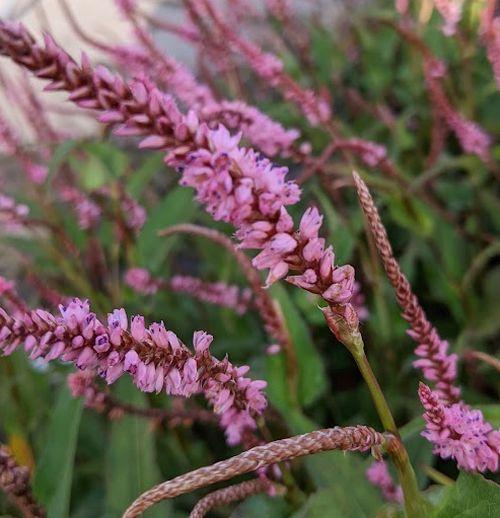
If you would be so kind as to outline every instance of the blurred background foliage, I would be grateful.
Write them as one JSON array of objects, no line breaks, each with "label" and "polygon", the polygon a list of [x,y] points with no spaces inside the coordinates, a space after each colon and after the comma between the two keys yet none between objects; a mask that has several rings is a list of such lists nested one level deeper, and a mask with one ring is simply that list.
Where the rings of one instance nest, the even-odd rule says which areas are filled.
[{"label": "blurred background foliage", "polygon": [[[402,432],[422,487],[436,493],[448,490],[455,511],[448,509],[437,516],[459,516],[460,497],[475,484],[491,498],[489,486],[465,474],[459,480],[465,489],[436,486],[431,467],[454,479],[458,474],[454,464],[431,457],[431,446],[419,435],[424,425],[416,392],[419,376],[412,366],[413,346],[365,225],[349,176],[355,166],[372,189],[396,254],[430,319],[460,356],[460,377],[465,400],[481,409],[497,428],[500,424],[498,372],[470,355],[471,349],[495,356],[500,332],[499,143],[492,145],[493,162],[487,165],[474,155],[465,155],[451,135],[434,165],[427,165],[433,121],[419,53],[390,25],[397,19],[391,0],[347,4],[333,27],[306,15],[297,21],[308,36],[310,52],[305,63],[285,43],[279,50],[288,72],[301,83],[330,94],[335,122],[345,135],[370,139],[385,145],[398,170],[397,179],[337,154],[328,162],[326,179],[314,176],[303,185],[303,201],[290,210],[297,218],[309,204],[317,204],[326,216],[324,235],[334,246],[338,262],[355,265],[370,316],[362,326],[369,357]],[[105,133],[92,137],[66,140],[52,149],[49,177],[36,194],[15,177],[16,165],[4,161],[4,185],[36,215],[47,211],[38,201],[51,203],[51,216],[79,249],[73,257],[49,234],[2,235],[2,274],[17,278],[19,291],[35,307],[39,302],[30,282],[31,273],[64,294],[90,298],[99,314],[123,305],[129,314],[142,313],[149,321],[162,320],[188,342],[193,330],[204,329],[215,335],[213,354],[221,358],[227,353],[234,364],[250,364],[253,377],[267,380],[271,408],[267,425],[270,437],[277,438],[322,427],[362,423],[380,427],[369,395],[347,351],[331,335],[312,295],[281,283],[270,290],[283,310],[296,349],[300,374],[298,403],[289,398],[283,355],[265,355],[268,339],[254,310],[242,316],[165,289],[154,296],[139,296],[121,282],[126,267],[139,266],[165,278],[177,273],[246,285],[235,260],[224,249],[200,237],[158,237],[158,230],[177,223],[193,222],[231,233],[230,227],[215,223],[192,200],[193,192],[176,185],[176,173],[165,169],[161,154],[140,152]],[[228,448],[218,427],[197,424],[169,429],[139,417],[109,420],[71,397],[65,383],[68,366],[32,363],[20,352],[0,361],[0,437],[11,447],[18,460],[34,469],[34,491],[53,517],[118,517],[132,498],[155,483],[229,456],[239,450]],[[364,476],[368,461],[360,456],[327,453],[294,462],[294,490],[285,498],[254,497],[233,509],[221,509],[213,516],[369,517],[384,504]],[[465,0],[460,40],[446,37],[438,30],[441,22],[436,12],[418,25],[420,36],[435,55],[448,63],[447,90],[454,104],[465,116],[480,123],[491,136],[500,135],[500,100],[484,50],[477,41],[479,2]],[[148,210],[146,223],[136,238],[126,242],[117,239],[112,215],[93,234],[80,229],[73,211],[52,196],[52,181],[64,167],[70,167],[82,191],[89,193],[103,186],[122,188]],[[242,69],[246,99],[289,127],[298,127],[318,156],[329,142],[328,134],[307,124],[297,110],[261,85],[249,70]],[[111,390],[123,400],[140,406],[169,407],[168,397],[141,394],[125,379]],[[186,495],[169,504],[157,505],[147,516],[185,516],[200,495]],[[105,256],[107,276],[100,278],[91,264],[97,249]],[[226,97],[237,95],[223,78],[213,78]],[[283,34],[280,22],[269,15],[269,26],[276,36]],[[0,499],[0,513],[15,516],[15,510]],[[301,175],[302,165],[290,163],[292,177]],[[494,516],[477,507],[469,516]],[[395,516],[385,506],[378,516]],[[376,107],[391,115],[384,119],[377,115]],[[415,1],[416,16],[423,3]]]}]

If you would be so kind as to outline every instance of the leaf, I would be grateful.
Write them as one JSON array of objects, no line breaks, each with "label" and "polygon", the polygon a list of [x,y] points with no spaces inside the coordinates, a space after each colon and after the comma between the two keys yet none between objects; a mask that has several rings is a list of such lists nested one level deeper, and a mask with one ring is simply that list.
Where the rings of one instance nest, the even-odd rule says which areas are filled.
[{"label": "leaf", "polygon": [[80,183],[85,189],[89,191],[100,188],[109,181],[110,177],[108,168],[105,165],[99,158],[93,155],[88,155],[82,163],[81,158],[74,157],[70,157],[70,162],[73,168],[77,171]]},{"label": "leaf", "polygon": [[[328,228],[331,238],[327,239],[329,243],[335,243],[334,247],[337,264],[344,264],[351,260],[354,247],[354,236],[355,232],[346,226],[337,212],[328,196],[319,187],[315,186],[311,189],[320,202],[328,224]],[[356,215],[350,219],[350,225],[356,228],[362,224],[362,220],[360,216],[360,210]]]},{"label": "leaf", "polygon": [[149,269],[153,274],[157,274],[168,253],[174,245],[176,240],[176,237],[162,238],[157,235],[159,230],[171,225],[183,222],[189,222],[194,216],[198,209],[197,205],[193,200],[193,194],[192,190],[177,186],[159,203],[152,209],[138,239],[138,248],[141,265]]},{"label": "leaf", "polygon": [[481,404],[477,405],[473,405],[478,409],[481,410],[486,421],[487,421],[492,425],[494,429],[500,428],[500,404]]},{"label": "leaf", "polygon": [[[334,484],[326,489],[322,489],[311,496],[303,507],[291,517],[296,518],[358,518],[362,517],[371,518],[375,515],[375,510],[379,508],[382,504],[375,490],[364,477],[364,474],[360,474],[343,470],[340,474],[337,470],[337,465],[333,464],[332,471],[338,475]],[[334,452],[338,460],[342,453],[340,452]]]},{"label": "leaf", "polygon": [[76,399],[71,396],[67,387],[63,387],[60,391],[52,416],[49,423],[47,436],[45,442],[45,448],[41,455],[35,474],[33,489],[36,497],[46,506],[48,518],[61,518],[69,515],[69,510],[75,453],[83,405],[83,400],[80,398]]},{"label": "leaf", "polygon": [[392,218],[400,225],[425,237],[430,236],[433,231],[434,223],[427,207],[421,202],[415,198],[407,198],[399,199],[393,196],[388,206]]},{"label": "leaf", "polygon": [[[112,423],[108,451],[106,458],[106,517],[119,517],[133,500],[143,492],[161,481],[161,476],[157,465],[153,432],[150,428],[147,420],[134,416],[127,416]],[[145,396],[128,380],[120,380],[116,386],[117,395],[122,400],[135,405],[143,407],[147,404]],[[164,518],[170,515],[170,505],[165,502],[154,506],[144,516],[148,518]]]},{"label": "leaf", "polygon": [[287,516],[289,515],[289,510],[287,505],[283,498],[273,497],[272,498],[266,495],[258,495],[249,498],[235,508],[233,512],[231,513],[230,518],[261,518],[266,516],[275,518]]},{"label": "leaf", "polygon": [[135,169],[133,174],[127,182],[127,190],[134,198],[138,198],[142,192],[149,184],[150,179],[157,172],[164,168],[163,155],[159,153],[154,155],[154,154],[149,155],[139,167]]},{"label": "leaf", "polygon": [[87,152],[92,156],[98,158],[100,161],[106,168],[109,174],[114,178],[118,178],[123,175],[127,168],[128,164],[128,158],[126,153],[111,143],[103,141],[92,141],[86,143],[84,147]]},{"label": "leaf", "polygon": [[314,345],[307,325],[284,287],[276,284],[272,289],[272,296],[278,300],[293,342],[296,353],[299,372],[298,387],[298,395],[301,405],[306,406],[310,405],[324,393],[327,387],[325,371],[322,359]]},{"label": "leaf", "polygon": [[494,518],[498,516],[498,511],[500,508],[500,486],[478,474],[474,474],[461,472],[456,483],[445,491],[443,497],[441,504],[432,515],[432,518]]}]

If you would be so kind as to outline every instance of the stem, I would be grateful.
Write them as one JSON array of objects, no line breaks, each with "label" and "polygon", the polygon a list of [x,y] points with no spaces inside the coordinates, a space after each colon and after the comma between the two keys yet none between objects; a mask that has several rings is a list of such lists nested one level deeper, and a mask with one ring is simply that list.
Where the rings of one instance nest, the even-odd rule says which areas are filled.
[{"label": "stem", "polygon": [[356,351],[351,351],[358,367],[367,385],[381,421],[385,429],[393,434],[398,435],[398,430],[384,395],[373,372],[363,349],[361,349],[361,354]]},{"label": "stem", "polygon": [[393,434],[393,438],[388,443],[386,449],[393,461],[397,471],[399,480],[403,490],[405,511],[408,518],[420,518],[428,515],[429,506],[420,493],[414,471],[407,452],[402,442],[393,416],[384,395],[366,356],[364,350],[364,343],[358,328],[354,330],[340,324],[337,328],[337,336],[351,353],[367,385],[381,421],[385,429]]},{"label": "stem", "polygon": [[399,437],[399,433],[393,417],[384,395],[368,361],[363,348],[359,350],[351,351],[362,375],[367,385],[384,428],[394,434],[394,438],[388,444],[387,450],[393,461],[397,471],[399,480],[403,489],[405,510],[408,518],[419,517],[425,516],[425,511],[426,503],[420,494],[414,470],[410,462],[408,454],[402,442]]}]

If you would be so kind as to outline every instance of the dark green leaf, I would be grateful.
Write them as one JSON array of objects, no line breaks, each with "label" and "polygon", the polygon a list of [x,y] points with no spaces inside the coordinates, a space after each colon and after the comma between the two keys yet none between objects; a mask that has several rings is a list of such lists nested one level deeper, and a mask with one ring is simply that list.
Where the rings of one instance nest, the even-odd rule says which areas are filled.
[{"label": "dark green leaf", "polygon": [[40,461],[36,469],[34,483],[34,492],[38,499],[45,505],[49,518],[60,518],[68,516],[69,510],[75,453],[83,404],[83,400],[73,398],[65,386],[60,391],[48,428],[45,448],[41,455]]},{"label": "dark green leaf", "polygon": [[[142,418],[133,416],[125,416],[124,419],[112,422],[108,451],[106,459],[106,518],[118,518],[133,500],[143,492],[161,481],[160,474],[156,461],[156,457],[153,432],[150,427],[148,421]],[[127,380],[121,380],[116,387],[117,394],[120,399],[137,406],[146,406],[146,399],[142,393]],[[170,507],[166,502],[154,506],[143,516],[151,518],[167,518]]]},{"label": "dark green leaf", "polygon": [[158,236],[158,231],[170,225],[190,221],[196,213],[197,209],[197,205],[193,200],[193,194],[192,190],[181,187],[176,187],[159,203],[158,203],[148,215],[148,218],[141,232],[137,243],[141,265],[147,268],[154,274],[159,273],[160,268],[168,253],[174,245],[176,240],[176,237],[163,238]]},{"label": "dark green leaf", "polygon": [[456,483],[444,492],[443,499],[440,505],[432,515],[432,518],[494,518],[498,516],[498,512],[500,508],[500,485],[486,479],[482,475],[461,472]]}]

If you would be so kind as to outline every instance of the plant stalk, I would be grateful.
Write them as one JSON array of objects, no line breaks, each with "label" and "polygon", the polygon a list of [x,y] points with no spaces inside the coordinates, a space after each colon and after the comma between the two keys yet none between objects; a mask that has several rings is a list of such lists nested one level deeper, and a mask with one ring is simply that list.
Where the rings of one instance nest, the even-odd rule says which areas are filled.
[{"label": "plant stalk", "polygon": [[424,499],[419,490],[414,470],[410,462],[408,454],[402,442],[393,416],[376,377],[364,352],[364,344],[358,325],[351,325],[341,316],[327,310],[324,312],[328,325],[339,341],[343,343],[352,355],[367,385],[381,421],[386,431],[390,432],[392,436],[388,441],[386,448],[387,452],[393,460],[404,495],[404,505],[407,518],[423,518],[429,514],[430,506]]}]

